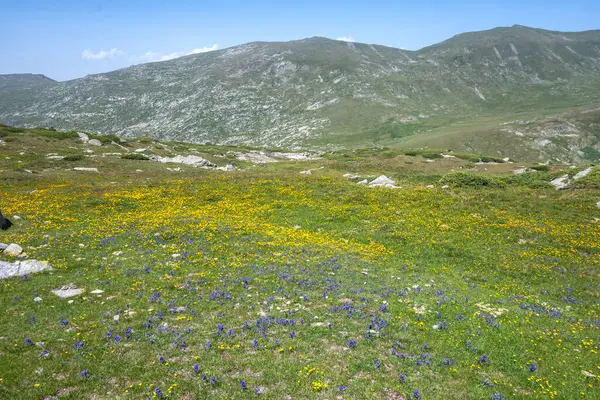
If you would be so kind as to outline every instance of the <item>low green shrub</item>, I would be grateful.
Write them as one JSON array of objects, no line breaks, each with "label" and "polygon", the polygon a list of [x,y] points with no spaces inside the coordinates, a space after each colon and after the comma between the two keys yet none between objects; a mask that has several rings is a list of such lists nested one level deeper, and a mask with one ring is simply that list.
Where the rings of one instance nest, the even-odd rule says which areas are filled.
[{"label": "low green shrub", "polygon": [[141,160],[145,161],[150,159],[149,158],[139,153],[130,153],[126,154],[121,157],[122,159],[137,160]]}]

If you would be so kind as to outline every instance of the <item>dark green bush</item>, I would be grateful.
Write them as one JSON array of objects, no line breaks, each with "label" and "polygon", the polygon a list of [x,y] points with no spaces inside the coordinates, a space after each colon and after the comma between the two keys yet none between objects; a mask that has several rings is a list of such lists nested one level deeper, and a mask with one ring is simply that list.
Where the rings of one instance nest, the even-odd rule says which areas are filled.
[{"label": "dark green bush", "polygon": [[69,156],[65,156],[63,160],[66,161],[79,161],[84,159],[84,156],[82,155],[67,155]]},{"label": "dark green bush", "polygon": [[536,166],[532,166],[531,169],[536,170],[534,171],[546,172],[550,171],[550,167],[547,165],[534,165]]},{"label": "dark green bush", "polygon": [[504,186],[503,182],[491,176],[481,174],[464,172],[452,172],[444,175],[440,181],[440,184],[455,187],[475,188],[488,187],[500,187]]},{"label": "dark green bush", "polygon": [[126,154],[121,157],[122,159],[137,160],[148,160],[150,159],[142,154],[136,153],[129,153],[127,154]]}]

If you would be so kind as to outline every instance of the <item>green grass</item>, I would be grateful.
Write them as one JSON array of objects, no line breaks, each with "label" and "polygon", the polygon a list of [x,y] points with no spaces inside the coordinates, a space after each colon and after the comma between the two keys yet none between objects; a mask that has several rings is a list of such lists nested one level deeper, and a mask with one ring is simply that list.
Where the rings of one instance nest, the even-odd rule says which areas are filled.
[{"label": "green grass", "polygon": [[[401,152],[357,151],[320,160],[253,166],[244,163],[244,171],[220,172],[182,166],[180,173],[167,170],[168,165],[100,155],[119,150],[112,144],[93,149],[95,157],[81,159],[78,165],[99,168],[100,174],[70,171],[61,160],[46,160],[46,153],[83,152],[88,147],[74,139],[54,141],[27,131],[14,134],[15,140],[0,148],[3,213],[22,217],[11,230],[0,233],[0,242],[19,242],[31,258],[50,261],[56,271],[1,281],[0,398],[133,399],[161,396],[174,399],[211,398],[412,399],[417,389],[422,399],[492,399],[494,395],[510,399],[594,399],[599,389],[598,302],[600,251],[597,168],[575,189],[560,192],[546,186],[551,178],[571,170],[555,165],[548,170],[512,176],[510,164],[473,165],[465,159],[437,159],[433,162]],[[344,172],[375,176],[385,174],[397,180],[403,190],[370,189],[341,177]],[[50,291],[72,282],[87,291],[70,302],[54,296]],[[219,147],[193,146],[208,157]],[[148,143],[128,142],[132,149]],[[297,174],[311,168],[313,176]]]}]

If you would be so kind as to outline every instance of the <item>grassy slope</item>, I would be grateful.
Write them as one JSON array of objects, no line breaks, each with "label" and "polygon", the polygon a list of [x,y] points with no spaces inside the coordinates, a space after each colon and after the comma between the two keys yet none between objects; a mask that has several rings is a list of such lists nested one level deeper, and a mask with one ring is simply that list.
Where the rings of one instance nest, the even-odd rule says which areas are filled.
[{"label": "grassy slope", "polygon": [[[85,146],[72,139],[40,138],[40,131],[5,135],[0,150],[0,185],[3,213],[22,216],[13,230],[0,233],[0,241],[21,243],[31,257],[49,260],[57,271],[1,281],[3,338],[0,342],[0,397],[39,398],[52,395],[73,399],[158,398],[156,388],[167,398],[255,398],[255,388],[263,398],[413,398],[417,389],[422,399],[486,399],[498,392],[506,398],[594,398],[599,380],[582,374],[600,375],[597,352],[600,225],[593,219],[600,216],[594,205],[600,196],[596,188],[562,192],[511,185],[500,189],[440,189],[437,180],[451,169],[470,169],[469,161],[457,159],[426,162],[423,158],[369,151],[336,154],[318,162],[269,164],[227,174],[185,167],[177,173],[166,170],[167,165],[100,156],[73,162],[44,159],[48,152],[83,154]],[[403,190],[369,189],[340,178],[343,172],[390,175],[404,184]],[[48,291],[73,282],[88,291],[70,304]],[[515,167],[505,164],[478,166],[482,173],[496,176]],[[193,146],[223,165],[217,149]],[[74,165],[100,168],[99,174],[68,171]],[[96,155],[119,150],[112,146],[93,149]],[[313,176],[299,176],[298,171],[314,167]],[[130,148],[147,147],[149,143],[132,142]],[[105,290],[100,296],[88,293],[95,289]],[[188,145],[176,144],[180,155]],[[427,183],[436,183],[436,189],[424,189]]]}]

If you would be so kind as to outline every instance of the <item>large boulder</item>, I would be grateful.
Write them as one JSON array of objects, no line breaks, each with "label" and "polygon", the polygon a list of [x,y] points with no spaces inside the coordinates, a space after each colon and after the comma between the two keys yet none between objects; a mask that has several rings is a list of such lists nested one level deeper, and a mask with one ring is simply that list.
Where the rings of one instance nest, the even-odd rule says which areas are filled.
[{"label": "large boulder", "polygon": [[77,132],[77,134],[82,142],[84,143],[88,143],[89,141],[90,140],[88,135],[82,132]]},{"label": "large boulder", "polygon": [[95,139],[92,139],[87,142],[89,145],[98,146],[102,146],[102,144],[99,140]]},{"label": "large boulder", "polygon": [[568,174],[563,176],[555,179],[550,182],[557,190],[565,189],[571,182],[569,179]]},{"label": "large boulder", "polygon": [[44,262],[32,259],[31,260],[19,261],[12,263],[8,262],[0,261],[0,279],[8,278],[15,276],[20,276],[28,274],[36,273],[49,270],[52,270],[52,268],[48,262]]}]

